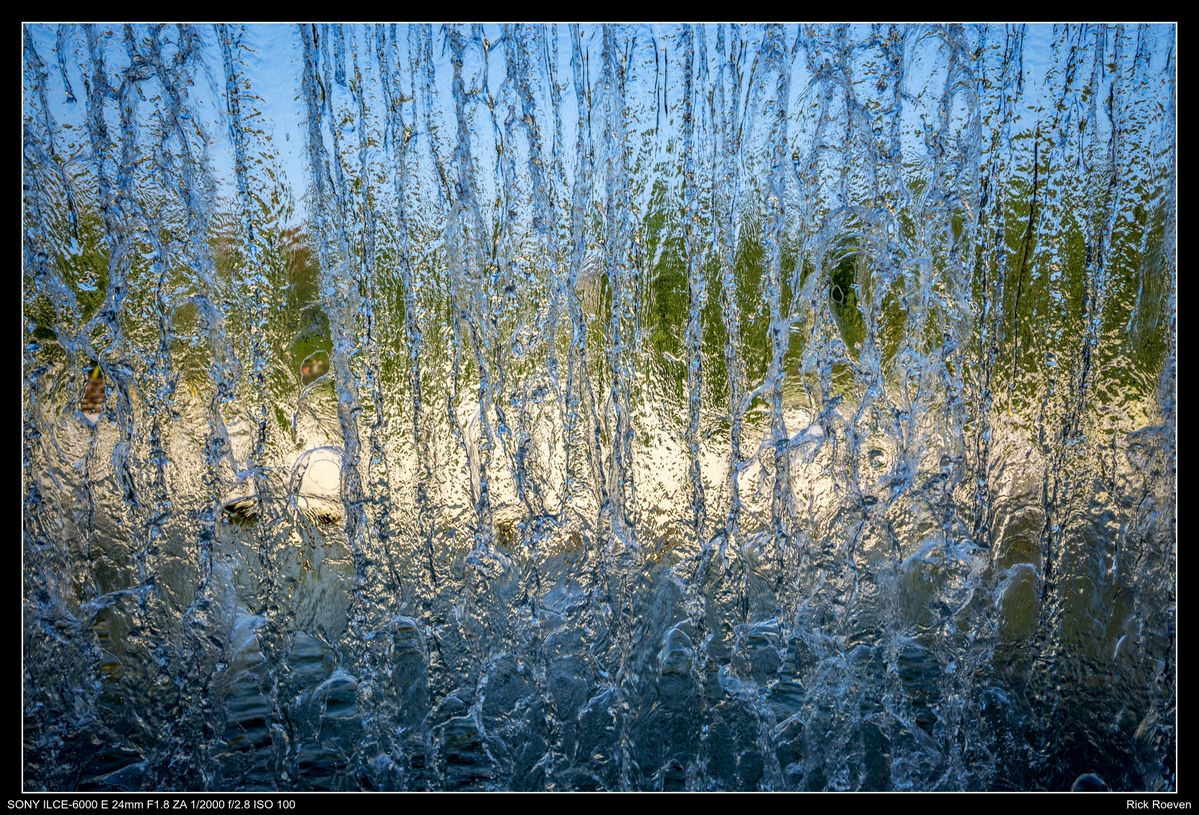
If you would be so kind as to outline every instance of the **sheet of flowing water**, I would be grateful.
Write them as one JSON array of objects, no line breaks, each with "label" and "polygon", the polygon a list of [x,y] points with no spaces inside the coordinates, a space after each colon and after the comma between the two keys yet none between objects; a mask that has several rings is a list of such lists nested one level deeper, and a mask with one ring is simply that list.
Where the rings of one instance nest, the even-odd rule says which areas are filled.
[{"label": "sheet of flowing water", "polygon": [[24,780],[29,789],[973,789],[1173,789],[1175,730],[1175,35],[1172,26],[447,26],[35,25],[24,28],[23,625]]}]

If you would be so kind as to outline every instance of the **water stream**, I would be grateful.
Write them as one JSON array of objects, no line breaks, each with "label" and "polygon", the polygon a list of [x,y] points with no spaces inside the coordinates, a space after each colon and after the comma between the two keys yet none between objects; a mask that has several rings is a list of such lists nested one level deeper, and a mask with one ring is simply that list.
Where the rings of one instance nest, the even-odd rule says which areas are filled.
[{"label": "water stream", "polygon": [[680,25],[62,25],[24,27],[22,430],[24,782],[29,789],[975,790],[1175,788],[1176,385],[1175,29],[1156,25]]}]

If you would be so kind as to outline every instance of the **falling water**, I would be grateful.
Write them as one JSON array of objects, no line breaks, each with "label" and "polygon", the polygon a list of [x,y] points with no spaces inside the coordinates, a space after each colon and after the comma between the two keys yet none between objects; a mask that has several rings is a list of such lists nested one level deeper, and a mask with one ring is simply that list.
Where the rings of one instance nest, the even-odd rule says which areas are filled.
[{"label": "falling water", "polygon": [[29,789],[721,789],[732,790],[1173,789],[1175,736],[1176,416],[1175,30],[1155,25],[456,26],[28,25],[23,32],[23,776]]}]

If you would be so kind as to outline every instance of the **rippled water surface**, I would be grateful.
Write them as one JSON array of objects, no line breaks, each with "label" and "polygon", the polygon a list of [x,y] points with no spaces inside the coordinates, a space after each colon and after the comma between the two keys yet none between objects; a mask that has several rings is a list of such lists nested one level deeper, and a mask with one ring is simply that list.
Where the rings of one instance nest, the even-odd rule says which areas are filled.
[{"label": "rippled water surface", "polygon": [[755,26],[32,25],[23,29],[23,776],[28,789],[726,789],[1173,789],[1175,782],[1175,34],[1172,26]]}]

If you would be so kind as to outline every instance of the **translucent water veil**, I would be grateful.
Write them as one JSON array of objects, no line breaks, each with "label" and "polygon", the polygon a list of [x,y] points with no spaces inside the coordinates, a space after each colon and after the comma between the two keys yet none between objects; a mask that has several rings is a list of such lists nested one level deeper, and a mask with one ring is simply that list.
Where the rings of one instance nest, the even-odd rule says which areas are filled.
[{"label": "translucent water veil", "polygon": [[29,25],[23,30],[23,775],[28,789],[216,789],[1171,790],[1175,785],[1176,364],[1175,29],[1157,25],[569,25]]}]

